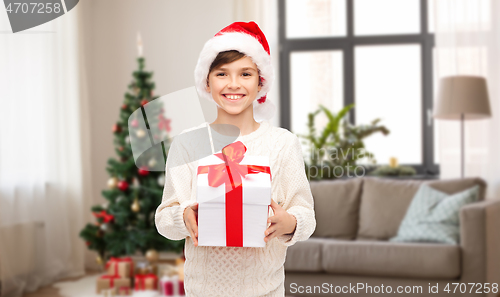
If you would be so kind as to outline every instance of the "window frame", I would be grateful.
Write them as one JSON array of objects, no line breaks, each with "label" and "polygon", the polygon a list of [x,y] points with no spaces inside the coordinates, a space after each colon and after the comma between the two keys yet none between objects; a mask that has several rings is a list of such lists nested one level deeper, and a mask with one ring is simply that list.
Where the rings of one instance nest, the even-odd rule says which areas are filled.
[{"label": "window frame", "polygon": [[[280,125],[284,128],[291,130],[291,115],[290,56],[292,52],[309,51],[339,50],[343,52],[344,100],[344,107],[355,102],[355,82],[354,55],[355,47],[359,45],[385,45],[408,44],[419,44],[421,48],[421,68],[422,96],[421,100],[422,106],[421,120],[422,128],[422,164],[401,164],[414,167],[419,175],[439,175],[439,165],[434,162],[434,124],[432,116],[433,104],[433,51],[435,44],[434,33],[428,32],[428,0],[420,0],[420,33],[414,34],[359,36],[354,35],[354,0],[346,0],[347,26],[347,35],[342,37],[319,37],[286,39],[286,0],[278,0],[278,19],[279,63],[280,79],[279,83],[280,93]],[[349,113],[349,119],[352,124],[356,123],[354,108]]]}]

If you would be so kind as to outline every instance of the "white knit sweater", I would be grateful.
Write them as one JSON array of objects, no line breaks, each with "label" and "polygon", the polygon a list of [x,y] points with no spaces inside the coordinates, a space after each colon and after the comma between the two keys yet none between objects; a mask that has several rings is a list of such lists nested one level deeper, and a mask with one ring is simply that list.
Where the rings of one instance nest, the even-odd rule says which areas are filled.
[{"label": "white knit sweater", "polygon": [[[297,136],[285,129],[273,126],[267,121],[262,121],[258,129],[246,135],[238,137],[235,141],[241,141],[247,148],[245,155],[260,156],[269,156],[272,179],[271,185],[272,199],[278,203],[289,213],[295,215],[297,222],[296,229],[293,235],[285,235],[275,238],[268,242],[264,248],[242,247],[221,247],[195,246],[183,221],[184,209],[196,202],[197,169],[196,156],[189,156],[190,147],[203,145],[203,137],[196,137],[196,141],[188,143],[180,137],[174,138],[167,158],[165,183],[162,201],[156,211],[155,220],[158,232],[171,240],[180,240],[185,238],[185,289],[187,296],[284,296],[284,265],[287,248],[296,242],[308,239],[315,229],[316,223],[310,186],[305,174],[301,145]],[[195,129],[206,128],[209,123],[205,123],[200,126],[185,130],[181,134]],[[216,140],[212,143],[217,148]],[[274,215],[271,208],[270,215]]]}]

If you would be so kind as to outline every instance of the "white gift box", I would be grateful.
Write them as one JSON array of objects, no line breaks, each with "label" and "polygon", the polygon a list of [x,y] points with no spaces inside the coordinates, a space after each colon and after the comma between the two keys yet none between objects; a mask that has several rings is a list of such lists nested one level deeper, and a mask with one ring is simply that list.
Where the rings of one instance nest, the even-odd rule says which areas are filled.
[{"label": "white gift box", "polygon": [[[167,296],[176,297],[185,296],[183,292],[184,292],[184,289],[181,289],[181,284],[182,286],[184,285],[180,283],[179,277],[177,275],[169,276],[164,275],[160,280],[160,288],[161,296]],[[169,290],[166,290],[166,286],[171,286]]]},{"label": "white gift box", "polygon": [[[271,203],[271,174],[263,172],[245,174],[245,177],[241,177],[242,183],[242,215],[243,247],[265,247],[264,233],[268,226],[267,221],[269,212],[268,208]],[[223,183],[217,187],[210,186],[208,180],[208,173],[197,175],[198,226],[198,246],[227,246],[226,241],[226,184]],[[269,158],[266,156],[246,156],[238,163],[241,165],[250,165],[265,166],[269,167]],[[215,155],[211,155],[199,160],[198,166],[204,166],[220,164],[224,164],[224,161]]]}]

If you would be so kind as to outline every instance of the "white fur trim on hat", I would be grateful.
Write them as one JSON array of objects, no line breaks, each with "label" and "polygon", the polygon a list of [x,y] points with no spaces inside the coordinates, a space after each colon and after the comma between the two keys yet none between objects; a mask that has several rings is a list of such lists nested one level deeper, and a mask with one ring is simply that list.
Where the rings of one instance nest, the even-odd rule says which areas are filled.
[{"label": "white fur trim on hat", "polygon": [[270,56],[263,47],[260,42],[249,34],[234,32],[226,32],[219,35],[215,36],[206,42],[200,54],[195,70],[195,82],[198,93],[201,97],[214,102],[211,93],[206,91],[207,79],[210,66],[216,57],[221,52],[231,50],[236,50],[250,57],[260,71],[260,75],[263,79],[261,89],[258,93],[256,99],[253,103],[254,109],[254,119],[258,122],[264,120],[268,120],[274,116],[276,108],[267,97],[264,103],[259,103],[257,100],[266,95],[272,86],[275,78]]}]

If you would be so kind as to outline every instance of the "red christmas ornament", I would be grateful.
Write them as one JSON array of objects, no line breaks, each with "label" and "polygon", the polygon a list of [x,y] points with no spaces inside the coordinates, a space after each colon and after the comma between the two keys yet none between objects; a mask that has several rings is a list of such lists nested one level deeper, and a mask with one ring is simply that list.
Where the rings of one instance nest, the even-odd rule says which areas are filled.
[{"label": "red christmas ornament", "polygon": [[131,126],[133,127],[137,127],[138,125],[138,120],[137,119],[133,119],[131,122]]},{"label": "red christmas ornament", "polygon": [[123,151],[124,149],[123,145],[122,147],[121,145],[119,148],[119,151]]},{"label": "red christmas ornament", "polygon": [[123,109],[121,110],[124,110],[128,107],[127,104],[123,104],[121,108]]},{"label": "red christmas ornament", "polygon": [[142,99],[141,102],[141,106],[143,106],[147,104],[148,102],[148,100],[146,99]]},{"label": "red christmas ornament", "polygon": [[88,241],[86,241],[86,245],[89,246],[90,246],[91,243]]},{"label": "red christmas ornament", "polygon": [[114,133],[118,133],[121,132],[121,126],[118,124],[114,124],[112,128],[112,132]]},{"label": "red christmas ornament", "polygon": [[141,166],[138,170],[138,174],[141,176],[147,176],[149,174],[148,167],[146,166]]},{"label": "red christmas ornament", "polygon": [[128,189],[129,185],[127,182],[128,181],[122,180],[120,182],[119,180],[118,187],[121,191],[126,191]]},{"label": "red christmas ornament", "polygon": [[102,210],[101,212],[97,213],[94,212],[93,215],[97,218],[102,218],[104,221],[104,223],[108,223],[114,220],[114,216],[110,214],[107,213],[106,210]]}]

